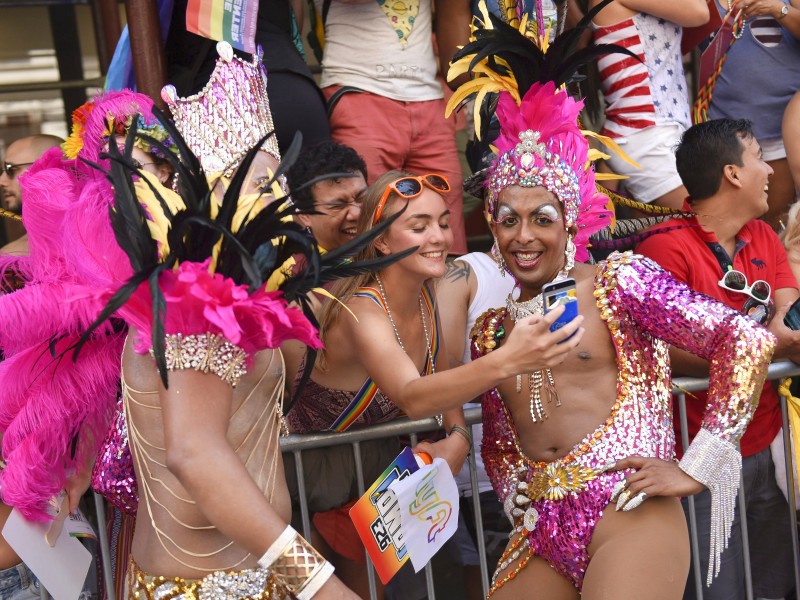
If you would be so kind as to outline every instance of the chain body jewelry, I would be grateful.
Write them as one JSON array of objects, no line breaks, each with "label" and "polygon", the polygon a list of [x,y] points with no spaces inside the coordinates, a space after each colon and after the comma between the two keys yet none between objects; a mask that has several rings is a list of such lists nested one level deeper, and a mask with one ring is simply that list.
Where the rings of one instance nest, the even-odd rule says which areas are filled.
[{"label": "chain body jewelry", "polygon": [[[500,559],[496,570],[492,577],[491,585],[486,598],[492,597],[491,596],[507,583],[515,578],[520,571],[524,568],[533,556],[533,551],[530,546],[528,536],[523,534],[523,526],[517,526],[511,534],[512,538],[515,533],[518,536],[503,553]],[[502,579],[498,581],[499,575],[501,571],[507,568],[523,554],[525,554],[515,568]]]},{"label": "chain body jewelry", "polygon": [[[386,308],[386,312],[398,343],[402,350],[408,355],[408,353],[403,343],[397,327],[393,318],[382,282],[378,274],[375,272],[375,276],[381,298]],[[421,293],[419,299],[420,314],[423,327],[426,344],[426,352],[427,360],[430,366],[430,374],[435,373],[435,366],[434,359],[431,353],[431,335],[427,325],[424,313],[424,302]],[[443,416],[440,414],[435,416],[437,423],[441,428],[443,425]]]}]

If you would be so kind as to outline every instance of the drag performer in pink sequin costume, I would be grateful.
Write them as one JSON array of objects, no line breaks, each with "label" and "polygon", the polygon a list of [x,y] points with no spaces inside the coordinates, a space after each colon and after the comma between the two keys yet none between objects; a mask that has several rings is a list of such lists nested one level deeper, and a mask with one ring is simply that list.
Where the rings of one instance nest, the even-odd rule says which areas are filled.
[{"label": "drag performer in pink sequin costume", "polygon": [[[736,444],[756,407],[750,399],[760,390],[775,343],[774,337],[752,321],[673,280],[653,262],[630,254],[614,254],[598,266],[586,264],[589,237],[610,222],[605,196],[597,192],[588,144],[577,123],[582,105],[560,87],[570,80],[565,38],[557,39],[549,50],[563,65],[551,64],[536,44],[494,19],[475,30],[474,41],[457,54],[456,71],[466,65],[485,76],[485,91],[499,91],[495,113],[501,130],[492,142],[498,153],[488,170],[486,198],[500,271],[514,278],[520,291],[509,296],[505,308],[491,310],[479,317],[471,333],[473,358],[480,358],[501,348],[515,327],[560,314],[561,306],[545,317],[543,287],[552,281],[575,286],[568,299],[577,302],[580,337],[574,351],[536,371],[508,378],[483,395],[484,437],[481,451],[489,477],[515,527],[488,594],[499,599],[550,600],[609,597],[672,600],[681,597],[689,562],[688,533],[678,497],[692,495],[708,486],[714,498],[710,580],[719,569],[719,555],[730,533],[741,462]],[[703,428],[679,464],[674,462],[668,345],[694,352],[711,362],[709,400]],[[550,333],[530,342],[547,348]],[[474,80],[465,89],[474,91],[479,87]]]},{"label": "drag performer in pink sequin costume", "polygon": [[[670,373],[667,350],[669,343],[703,357],[712,364],[711,388],[713,396],[704,418],[704,432],[733,445],[742,434],[755,407],[749,399],[761,384],[765,364],[757,355],[772,352],[772,335],[745,317],[676,282],[653,262],[631,254],[615,255],[599,266],[594,284],[598,307],[611,335],[618,361],[617,399],[607,420],[582,439],[566,456],[548,463],[531,460],[523,453],[513,420],[496,387],[483,396],[484,429],[483,458],[493,486],[515,524],[526,530],[531,550],[580,589],[589,561],[588,549],[595,527],[611,501],[613,486],[625,479],[625,472],[605,468],[630,455],[673,460],[675,440],[671,426]],[[488,351],[485,341],[497,336],[497,325],[505,319],[506,309],[484,313],[473,331],[473,354],[478,357]],[[723,476],[738,478],[738,470]]]}]

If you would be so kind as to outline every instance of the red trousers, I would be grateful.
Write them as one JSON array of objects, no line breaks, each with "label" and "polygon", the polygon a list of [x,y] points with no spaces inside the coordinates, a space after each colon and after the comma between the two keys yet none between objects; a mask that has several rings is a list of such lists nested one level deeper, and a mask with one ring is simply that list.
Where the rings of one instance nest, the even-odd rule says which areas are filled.
[{"label": "red trousers", "polygon": [[[451,212],[450,224],[455,239],[450,254],[460,255],[467,252],[463,213],[463,197],[462,171],[455,140],[455,121],[444,117],[445,103],[443,99],[415,102],[397,101],[367,92],[345,93],[339,98],[330,115],[331,138],[355,149],[366,162],[370,184],[387,171],[401,169],[416,174],[437,173],[447,176],[452,190],[443,196]],[[330,86],[323,89],[326,99],[330,97],[340,86]]]}]

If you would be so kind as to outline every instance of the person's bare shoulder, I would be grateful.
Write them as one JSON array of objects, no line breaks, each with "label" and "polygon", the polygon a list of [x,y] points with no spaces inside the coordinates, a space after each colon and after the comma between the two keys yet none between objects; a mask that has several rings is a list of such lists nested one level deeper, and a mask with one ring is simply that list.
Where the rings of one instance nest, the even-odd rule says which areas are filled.
[{"label": "person's bare shoulder", "polygon": [[444,275],[437,280],[434,286],[437,297],[440,299],[444,298],[448,302],[454,302],[463,300],[465,304],[468,304],[477,289],[477,281],[476,276],[471,266],[468,262],[457,259],[448,263]]},{"label": "person's bare shoulder", "polygon": [[7,244],[0,249],[0,255],[19,256],[25,256],[29,253],[28,246],[28,240],[27,236],[24,236]]}]

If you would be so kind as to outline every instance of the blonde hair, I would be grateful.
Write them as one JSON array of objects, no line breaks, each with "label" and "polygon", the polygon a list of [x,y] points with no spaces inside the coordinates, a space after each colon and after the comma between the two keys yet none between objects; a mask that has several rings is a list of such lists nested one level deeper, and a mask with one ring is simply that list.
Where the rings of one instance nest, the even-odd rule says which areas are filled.
[{"label": "blonde hair", "polygon": [[787,216],[786,228],[781,232],[779,236],[787,252],[788,258],[793,262],[800,262],[800,200],[791,206]]},{"label": "blonde hair", "polygon": [[[325,300],[319,315],[319,334],[323,344],[327,345],[327,335],[333,325],[337,322],[342,309],[359,289],[365,286],[373,277],[373,272],[368,272],[337,281],[330,291],[333,297],[339,300]],[[393,170],[386,173],[379,178],[361,194],[361,211],[356,230],[356,236],[372,229],[375,225],[373,222],[379,201],[389,185],[402,178],[414,175],[404,171]],[[391,191],[387,199],[385,206],[378,223],[386,221],[396,210],[395,204],[399,204],[397,192]],[[379,257],[374,241],[362,249],[354,258],[355,262]],[[327,365],[325,347],[319,352],[316,365],[320,370],[324,371]]]}]

